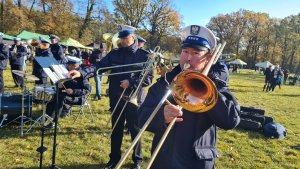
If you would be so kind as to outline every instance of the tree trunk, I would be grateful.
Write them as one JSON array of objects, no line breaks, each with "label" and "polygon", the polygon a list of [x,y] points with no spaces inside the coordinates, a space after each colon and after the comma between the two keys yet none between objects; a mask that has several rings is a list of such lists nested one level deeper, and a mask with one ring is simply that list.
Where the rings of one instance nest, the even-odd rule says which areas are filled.
[{"label": "tree trunk", "polygon": [[31,13],[34,6],[36,2],[36,0],[33,0],[32,5],[31,5],[28,18],[30,19],[31,17]]},{"label": "tree trunk", "polygon": [[1,32],[5,32],[4,29],[4,0],[1,1],[1,5],[0,9],[1,11],[0,16],[1,14],[0,19],[1,19],[0,23],[1,27],[0,25],[0,30]]},{"label": "tree trunk", "polygon": [[84,22],[80,30],[78,36],[79,34],[79,39],[81,39],[83,37],[84,33],[88,27],[90,23],[91,19],[92,21],[91,17],[95,3],[95,0],[89,0],[88,2],[87,11],[84,21]]}]

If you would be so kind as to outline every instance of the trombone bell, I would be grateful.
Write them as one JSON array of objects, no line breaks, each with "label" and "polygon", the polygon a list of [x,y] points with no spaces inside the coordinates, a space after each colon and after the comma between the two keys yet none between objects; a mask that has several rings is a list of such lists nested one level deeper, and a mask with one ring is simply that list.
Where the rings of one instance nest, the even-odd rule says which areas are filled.
[{"label": "trombone bell", "polygon": [[218,93],[216,88],[213,82],[208,77],[204,75],[199,72],[193,71],[187,71],[180,73],[177,77],[172,83],[171,85],[172,95],[177,104],[189,111],[194,112],[200,113],[205,112],[209,110],[214,107],[217,101],[218,97]]}]

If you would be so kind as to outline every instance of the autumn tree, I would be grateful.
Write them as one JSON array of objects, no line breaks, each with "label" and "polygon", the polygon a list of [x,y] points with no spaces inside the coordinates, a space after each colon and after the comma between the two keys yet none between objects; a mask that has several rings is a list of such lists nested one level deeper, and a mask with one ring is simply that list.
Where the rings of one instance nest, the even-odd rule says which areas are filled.
[{"label": "autumn tree", "polygon": [[149,1],[150,0],[114,0],[113,2],[115,9],[114,8],[114,13],[115,21],[120,24],[126,24],[134,27],[138,27],[141,25],[145,18],[147,13],[147,8]]}]

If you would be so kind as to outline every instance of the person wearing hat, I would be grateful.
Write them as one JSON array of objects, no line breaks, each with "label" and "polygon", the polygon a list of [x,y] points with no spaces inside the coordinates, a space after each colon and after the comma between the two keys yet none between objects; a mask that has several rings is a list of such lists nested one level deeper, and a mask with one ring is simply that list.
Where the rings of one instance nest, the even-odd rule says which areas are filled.
[{"label": "person wearing hat", "polygon": [[137,35],[138,43],[138,47],[140,48],[144,48],[144,44],[146,43],[146,40],[140,36]]},{"label": "person wearing hat", "polygon": [[51,51],[55,59],[61,64],[62,64],[66,63],[66,59],[64,54],[64,50],[62,46],[60,45],[58,41],[59,41],[59,37],[55,35],[52,34],[50,35],[49,36],[52,44],[50,45]]},{"label": "person wearing hat", "polygon": [[[14,43],[10,49],[10,55],[9,59],[11,67],[11,70],[18,70],[22,71],[23,70],[24,62],[25,58],[27,54],[27,50],[25,46],[22,45],[21,40],[20,38],[14,38]],[[12,76],[14,80],[16,86],[23,87],[23,83],[24,83],[23,79],[24,78],[17,75],[12,72]]]},{"label": "person wearing hat", "polygon": [[1,32],[0,34],[0,93],[3,93],[4,91],[4,85],[3,74],[3,70],[5,70],[7,66],[7,61],[9,57],[9,47],[3,43],[3,36],[4,36]]},{"label": "person wearing hat", "polygon": [[[99,49],[94,49],[91,55],[90,56],[89,61],[91,65],[94,65],[102,59],[103,57],[104,48],[102,43],[100,43]],[[95,83],[96,87],[96,94],[94,98],[96,100],[100,100],[101,98],[101,88],[102,76],[94,76]]]},{"label": "person wearing hat", "polygon": [[268,92],[271,85],[271,74],[272,70],[271,72],[272,66],[271,64],[269,67],[267,67],[264,73],[265,77],[265,83],[263,88],[263,92],[264,91]]},{"label": "person wearing hat", "polygon": [[35,81],[35,84],[40,85],[44,84],[45,86],[47,83],[47,75],[43,70],[43,68],[39,65],[35,59],[38,57],[53,57],[53,55],[51,51],[50,46],[51,43],[47,40],[41,37],[39,37],[39,41],[40,41],[38,50],[37,51],[35,58],[34,56],[33,66],[33,70],[32,74],[39,78],[40,79],[39,81]]},{"label": "person wearing hat", "polygon": [[[123,65],[146,62],[148,59],[149,52],[143,49],[138,48],[135,33],[136,28],[126,25],[119,25],[119,31],[118,36],[120,40],[121,47],[111,51],[101,60],[92,66],[80,72],[76,71],[70,71],[69,74],[72,78],[77,77],[91,77],[109,70],[113,73],[118,73],[138,70],[142,70],[145,65],[141,64],[136,65],[111,69],[98,69],[118,65]],[[137,125],[137,106],[129,102],[128,102],[115,128],[112,132],[111,139],[111,152],[109,156],[110,158],[109,162],[106,164],[106,168],[114,168],[121,157],[121,149],[125,119],[126,119],[132,140],[135,138],[139,131],[139,127]],[[135,72],[131,73],[126,73],[110,76],[109,87],[109,91],[110,107],[114,108],[116,105],[123,91],[125,90],[125,96],[129,96],[131,92],[134,92],[142,78],[141,72]],[[141,143],[139,140],[132,155],[133,164],[132,168],[136,169],[140,169],[142,160]],[[125,104],[125,100],[121,99],[120,103],[112,117],[112,126],[114,126],[116,121],[120,114],[122,109]],[[142,84],[144,88],[152,83],[153,75],[153,71],[146,75],[146,76]]]},{"label": "person wearing hat", "polygon": [[[235,97],[229,92],[228,85],[229,75],[227,67],[222,62],[211,67],[208,77],[215,83],[218,91],[218,97],[216,105],[210,110],[204,113],[194,113],[179,107],[170,95],[168,99],[172,104],[164,104],[158,112],[150,124],[147,129],[155,134],[152,143],[152,152],[153,152],[170,122],[177,117],[176,123],[171,130],[154,161],[151,168],[154,169],[188,169],[193,168],[210,169],[214,168],[215,158],[219,156],[216,147],[216,135],[217,127],[227,130],[236,127],[240,120],[238,113],[240,109]],[[169,85],[176,76],[183,71],[202,71],[208,62],[216,45],[216,38],[210,30],[204,27],[196,25],[187,26],[183,31],[183,41],[181,47],[180,64],[172,69],[172,71],[167,73],[165,77],[158,79],[156,83],[151,86],[144,102],[138,111],[140,128],[149,117],[158,103],[166,93]]]},{"label": "person wearing hat", "polygon": [[[56,108],[58,108],[58,119],[61,115],[65,115],[70,114],[71,109],[72,105],[81,105],[86,95],[87,94],[91,92],[91,86],[88,80],[82,77],[78,77],[80,78],[75,78],[69,81],[67,81],[63,83],[59,83],[57,87],[59,91],[58,104],[56,104],[56,97],[50,102],[47,104],[46,113],[51,117],[54,119],[54,121],[50,123],[45,127],[49,129],[54,129],[55,114]],[[81,61],[81,59],[72,56],[68,56],[67,59],[68,60],[66,64],[69,71],[73,70],[77,70],[78,71],[82,68],[80,67]]]}]

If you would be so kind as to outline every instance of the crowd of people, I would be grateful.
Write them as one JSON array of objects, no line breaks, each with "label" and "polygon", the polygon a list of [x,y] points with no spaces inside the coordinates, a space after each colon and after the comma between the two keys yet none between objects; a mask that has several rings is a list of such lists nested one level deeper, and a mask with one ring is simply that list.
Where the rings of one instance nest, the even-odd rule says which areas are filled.
[{"label": "crowd of people", "polygon": [[276,65],[275,66],[273,70],[271,65],[265,69],[264,73],[265,77],[265,83],[263,87],[263,91],[268,92],[272,91],[273,92],[277,85],[281,90],[281,85],[286,83],[289,76],[289,70],[287,69],[286,68],[283,72],[282,70],[279,66],[278,64]]}]

